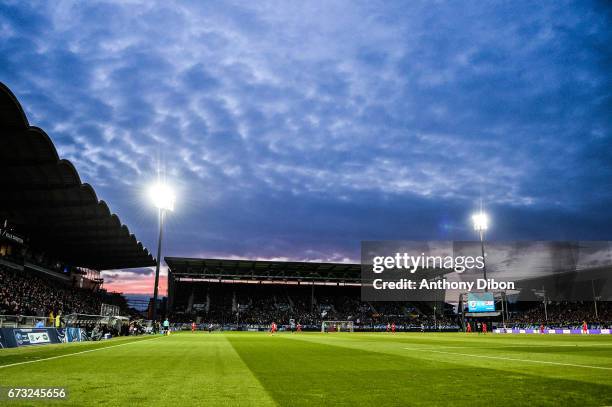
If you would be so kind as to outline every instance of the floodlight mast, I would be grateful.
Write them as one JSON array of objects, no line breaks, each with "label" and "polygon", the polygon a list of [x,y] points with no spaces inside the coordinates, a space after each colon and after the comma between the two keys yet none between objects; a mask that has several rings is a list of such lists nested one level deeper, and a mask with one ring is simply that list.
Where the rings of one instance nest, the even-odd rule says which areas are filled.
[{"label": "floodlight mast", "polygon": [[175,194],[169,186],[159,183],[150,188],[150,196],[153,203],[158,209],[159,231],[157,256],[155,277],[153,301],[153,308],[152,317],[153,321],[157,321],[157,307],[158,289],[161,259],[161,252],[163,232],[163,225],[166,212],[174,210],[175,198]]},{"label": "floodlight mast", "polygon": [[[481,250],[483,261],[483,277],[486,282],[487,277],[486,272],[486,262],[484,244],[484,234],[488,227],[488,216],[481,210],[480,212],[473,215],[472,219],[474,227],[474,230],[478,232],[481,244]],[[485,287],[485,291],[488,291],[488,283]]]}]

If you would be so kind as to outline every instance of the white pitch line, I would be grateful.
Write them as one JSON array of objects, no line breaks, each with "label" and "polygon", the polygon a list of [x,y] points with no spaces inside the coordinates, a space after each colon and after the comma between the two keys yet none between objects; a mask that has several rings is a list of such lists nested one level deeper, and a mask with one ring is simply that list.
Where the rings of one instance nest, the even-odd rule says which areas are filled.
[{"label": "white pitch line", "polygon": [[107,349],[131,344],[144,342],[152,340],[162,338],[157,336],[156,338],[152,338],[136,341],[119,344],[93,349],[77,352],[56,356],[45,358],[28,361],[18,362],[10,364],[4,365],[0,365],[0,369],[21,365],[33,363],[61,358],[76,355]]},{"label": "white pitch line", "polygon": [[406,349],[415,350],[419,350],[429,352],[452,355],[480,358],[513,361],[546,364],[564,366],[596,369],[607,370],[612,370],[612,367],[607,367],[575,364],[547,361],[543,361],[527,359],[510,358],[506,357],[496,356],[479,355],[449,352],[433,350],[424,349],[404,348]]}]

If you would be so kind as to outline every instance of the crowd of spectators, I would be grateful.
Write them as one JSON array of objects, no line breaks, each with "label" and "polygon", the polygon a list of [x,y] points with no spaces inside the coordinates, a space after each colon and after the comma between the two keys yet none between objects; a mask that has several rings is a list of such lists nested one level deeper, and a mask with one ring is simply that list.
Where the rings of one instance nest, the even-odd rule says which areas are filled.
[{"label": "crowd of spectators", "polygon": [[116,302],[117,298],[108,295],[103,291],[95,292],[88,290],[72,287],[69,282],[56,281],[52,278],[44,276],[38,272],[23,270],[16,270],[0,265],[0,315],[24,315],[45,317],[52,313],[57,316],[59,312],[63,315],[72,313],[91,314],[99,315],[102,303],[111,301]]},{"label": "crowd of spectators", "polygon": [[[179,293],[175,308],[178,312],[170,316],[176,322],[200,321],[217,325],[267,325],[274,321],[280,325],[288,325],[291,319],[306,326],[320,326],[322,321],[352,321],[355,327],[383,329],[390,323],[395,323],[399,330],[461,328],[461,317],[452,308],[439,303],[435,312],[431,303],[383,302],[362,302],[359,287],[333,286],[302,287],[275,285],[264,285],[218,284],[198,287],[191,286],[188,292]],[[501,315],[487,319],[488,326],[500,326],[524,328],[546,326],[550,328],[559,327],[580,327],[585,320],[591,328],[612,328],[612,307],[605,302],[599,302],[596,317],[593,302],[577,303],[548,303],[545,315],[543,303],[511,303],[509,319],[503,320]],[[191,304],[180,301],[191,297]]]},{"label": "crowd of spectators", "polygon": [[[176,303],[176,312],[170,316],[173,322],[189,322],[197,320],[210,324],[268,325],[273,321],[280,325],[288,325],[291,319],[305,326],[320,326],[322,321],[352,321],[355,327],[382,329],[389,323],[395,323],[399,330],[421,328],[451,328],[460,326],[460,317],[447,309],[433,313],[431,305],[396,302],[373,303],[361,301],[359,287],[318,287],[262,286],[254,287],[245,284],[206,286],[178,298],[191,298],[188,303]],[[51,313],[65,315],[73,313],[99,315],[102,303],[114,303],[121,306],[123,315],[129,312],[124,297],[108,294],[104,291],[95,291],[73,287],[69,282],[57,281],[38,272],[25,270],[16,270],[0,265],[0,315],[22,315],[46,317]],[[591,328],[612,328],[612,307],[606,302],[598,302],[596,315],[594,302],[574,303],[548,303],[545,309],[543,302],[529,304],[525,303],[511,308],[510,317],[504,321],[507,327],[530,328],[544,325],[549,328],[562,328],[580,327],[585,320]],[[144,327],[137,324],[124,327],[128,333],[143,333]]]},{"label": "crowd of spectators", "polygon": [[[544,325],[549,328],[580,328],[585,321],[592,328],[612,328],[612,306],[607,302],[599,302],[595,304],[592,302],[570,302],[548,303],[545,308],[543,303],[540,302],[527,309],[510,313],[511,317],[507,322],[508,326],[520,328],[534,328]],[[597,305],[597,316],[595,312],[595,305]]]},{"label": "crowd of spectators", "polygon": [[170,317],[175,322],[189,322],[197,320],[216,325],[233,324],[263,326],[275,321],[278,325],[288,325],[291,319],[305,326],[320,326],[322,321],[352,321],[355,327],[384,327],[389,323],[395,323],[399,330],[409,327],[459,327],[457,316],[437,314],[435,319],[430,305],[425,309],[420,309],[413,304],[402,302],[371,303],[361,301],[360,287],[324,286],[312,287],[266,286],[232,285],[215,285],[208,290],[202,289],[183,294],[183,299],[191,297],[191,307],[188,302],[175,304],[176,313]]}]

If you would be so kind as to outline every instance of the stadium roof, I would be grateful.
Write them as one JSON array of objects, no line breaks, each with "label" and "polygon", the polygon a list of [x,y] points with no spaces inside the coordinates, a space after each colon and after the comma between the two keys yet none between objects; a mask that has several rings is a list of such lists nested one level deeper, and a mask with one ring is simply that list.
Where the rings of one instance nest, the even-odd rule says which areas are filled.
[{"label": "stadium roof", "polygon": [[60,158],[49,136],[41,129],[30,125],[22,108],[14,95],[4,84],[0,83],[0,220],[6,219],[28,238],[32,245],[53,254],[70,265],[86,267],[99,270],[150,266],[155,265],[155,260],[116,215],[111,213],[107,204],[99,200],[92,186],[81,182],[78,172],[71,162]]},{"label": "stadium roof", "polygon": [[361,282],[361,269],[359,264],[274,261],[215,259],[205,259],[170,257],[164,257],[169,268],[169,272],[173,278],[211,279],[228,280],[267,280],[300,281],[306,282],[317,281],[357,283]]}]

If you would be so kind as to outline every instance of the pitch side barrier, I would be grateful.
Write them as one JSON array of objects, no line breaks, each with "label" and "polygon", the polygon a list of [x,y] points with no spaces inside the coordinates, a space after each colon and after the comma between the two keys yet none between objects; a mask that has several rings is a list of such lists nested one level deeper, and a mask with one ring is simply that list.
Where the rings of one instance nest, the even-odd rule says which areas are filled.
[{"label": "pitch side barrier", "polygon": [[[129,322],[128,317],[75,314],[70,314],[63,317],[63,321],[68,326],[61,328],[45,325],[51,323],[47,317],[12,315],[0,315],[0,348],[10,348],[28,346],[33,346],[104,339],[101,329],[97,338],[95,326],[115,327],[120,332],[122,327]],[[94,327],[93,331],[88,335],[87,327]]]},{"label": "pitch side barrier", "polygon": [[[238,331],[261,332],[265,332],[270,330],[270,325],[260,324],[213,324],[209,330],[209,324],[205,323],[201,323],[196,325],[196,330],[201,331]],[[191,323],[181,323],[179,324],[174,324],[172,328],[175,331],[191,331]],[[302,331],[321,331],[321,324],[317,325],[302,325]],[[290,331],[290,325],[279,325],[278,327],[279,331]]]},{"label": "pitch side barrier", "polygon": [[572,328],[560,329],[562,328],[550,329],[545,329],[541,331],[537,328],[501,328],[497,329],[494,329],[493,332],[499,334],[583,334],[608,335],[612,334],[612,329],[588,329],[585,334],[581,329]]},{"label": "pitch side barrier", "polygon": [[77,342],[87,340],[87,336],[81,328],[0,328],[0,349],[5,348],[10,348],[36,346],[69,342]]},{"label": "pitch side barrier", "polygon": [[[460,327],[457,325],[442,325],[438,326],[422,325],[396,325],[396,332],[456,332],[460,331]],[[354,325],[354,332],[387,332],[387,324],[380,324],[378,325]]]},{"label": "pitch side barrier", "polygon": [[[456,332],[460,331],[460,327],[456,325],[423,326],[419,325],[396,325],[396,332]],[[270,330],[270,325],[250,324],[213,324],[211,331],[237,331],[260,332],[266,332]],[[386,332],[387,328],[387,324],[353,324],[353,332]],[[321,332],[321,324],[304,324],[301,329],[304,332]],[[191,323],[179,323],[172,326],[173,331],[191,331]],[[205,323],[196,324],[196,331],[209,331],[209,324]],[[290,331],[290,325],[279,325],[279,331]]]}]

